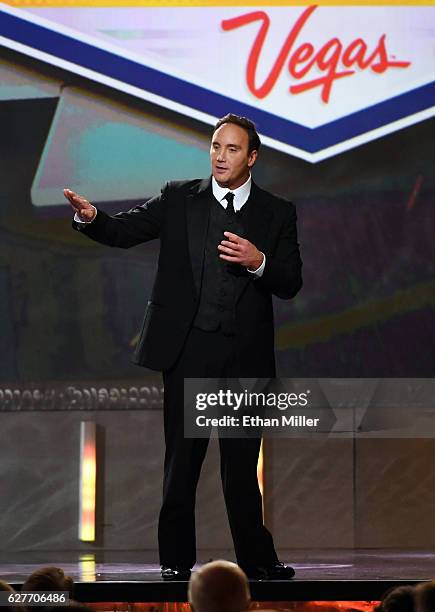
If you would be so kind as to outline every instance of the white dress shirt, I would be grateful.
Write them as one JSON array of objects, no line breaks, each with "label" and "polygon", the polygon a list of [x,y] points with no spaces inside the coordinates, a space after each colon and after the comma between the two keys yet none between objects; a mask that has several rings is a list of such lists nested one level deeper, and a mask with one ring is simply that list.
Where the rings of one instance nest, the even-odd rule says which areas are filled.
[{"label": "white dress shirt", "polygon": [[[248,199],[250,194],[252,182],[251,175],[248,178],[242,185],[235,189],[231,190],[225,187],[221,187],[212,175],[212,189],[213,195],[218,202],[226,209],[228,205],[228,201],[224,197],[229,193],[233,193],[234,197],[233,204],[235,212],[239,212]],[[265,267],[266,259],[265,254],[261,252],[263,256],[263,260],[260,266],[255,270],[251,270],[247,269],[248,272],[258,278],[262,276]]]},{"label": "white dress shirt", "polygon": [[245,183],[235,189],[231,190],[226,187],[221,187],[217,182],[213,175],[212,178],[212,191],[214,196],[226,210],[228,203],[225,197],[228,193],[234,193],[234,198],[233,203],[235,212],[239,212],[248,199],[250,194],[252,181],[250,174]]}]

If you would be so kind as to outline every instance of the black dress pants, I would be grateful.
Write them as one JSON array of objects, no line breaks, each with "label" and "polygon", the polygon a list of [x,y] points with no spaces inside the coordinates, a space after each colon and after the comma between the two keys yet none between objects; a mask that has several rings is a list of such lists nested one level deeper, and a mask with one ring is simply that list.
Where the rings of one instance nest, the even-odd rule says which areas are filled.
[{"label": "black dress pants", "polygon": [[[192,327],[182,352],[174,367],[163,373],[164,385],[164,425],[166,449],[164,469],[163,502],[159,518],[159,548],[161,565],[191,568],[196,561],[195,510],[196,489],[209,440],[185,438],[183,406],[184,378],[201,378],[273,376],[273,372],[255,372],[241,356],[240,345],[236,336],[226,336],[220,332],[206,332]],[[242,566],[275,564],[277,559],[272,537],[263,524],[262,513],[262,501],[257,478],[257,465],[261,438],[236,439],[219,437],[221,477],[225,502],[237,560]]]}]

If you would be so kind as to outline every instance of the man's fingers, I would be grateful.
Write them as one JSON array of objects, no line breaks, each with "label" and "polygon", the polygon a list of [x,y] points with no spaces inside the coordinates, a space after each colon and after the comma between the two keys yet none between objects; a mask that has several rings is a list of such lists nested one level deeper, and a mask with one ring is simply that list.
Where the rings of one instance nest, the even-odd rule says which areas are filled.
[{"label": "man's fingers", "polygon": [[66,199],[68,199],[68,201],[71,201],[72,193],[69,189],[65,189],[64,188],[63,193]]},{"label": "man's fingers", "polygon": [[64,192],[64,195],[73,206],[75,207],[80,204],[79,203],[77,200],[78,197],[76,193],[68,189],[64,189],[63,194]]},{"label": "man's fingers", "polygon": [[240,257],[237,257],[228,255],[220,254],[219,257],[227,261],[235,263],[240,263]]},{"label": "man's fingers", "polygon": [[236,242],[243,239],[241,237],[231,232],[227,231],[225,231],[224,234],[231,242]]},{"label": "man's fingers", "polygon": [[72,196],[70,201],[83,208],[88,208],[90,207],[90,203],[84,198],[80,196],[74,195],[76,196]]},{"label": "man's fingers", "polygon": [[65,197],[71,202],[75,201],[75,200],[78,196],[76,193],[71,190],[67,189],[64,189],[63,192]]},{"label": "man's fingers", "polygon": [[241,245],[240,245],[237,243],[226,241],[221,241],[219,247],[222,246],[232,250],[233,251],[239,251],[242,249]]},{"label": "man's fingers", "polygon": [[67,189],[64,189],[64,195],[69,201],[74,208],[74,209],[79,210],[88,209],[92,207],[88,200],[77,194],[71,190]]},{"label": "man's fingers", "polygon": [[243,260],[244,256],[243,252],[241,252],[237,249],[233,247],[223,246],[221,243],[218,247],[220,257],[221,257],[230,261],[239,262]]},{"label": "man's fingers", "polygon": [[225,253],[229,255],[236,256],[240,256],[240,255],[236,250],[219,245],[218,248],[221,253]]}]

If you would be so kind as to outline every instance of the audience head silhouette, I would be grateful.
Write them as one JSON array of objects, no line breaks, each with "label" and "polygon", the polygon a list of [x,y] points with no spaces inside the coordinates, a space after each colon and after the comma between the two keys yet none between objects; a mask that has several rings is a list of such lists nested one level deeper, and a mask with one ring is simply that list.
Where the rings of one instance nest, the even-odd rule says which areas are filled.
[{"label": "audience head silhouette", "polygon": [[[65,576],[64,571],[58,567],[53,567],[43,567],[34,571],[29,577],[23,585],[21,589],[23,591],[68,591],[70,599],[72,596],[73,584],[73,580],[70,576]],[[32,607],[32,611],[35,612],[38,610],[47,610],[47,607]]]},{"label": "audience head silhouette", "polygon": [[189,601],[194,612],[236,612],[242,612],[248,609],[250,602],[250,594],[248,581],[246,575],[238,565],[224,560],[217,560],[202,566],[198,571],[193,573],[189,583],[188,593]]}]

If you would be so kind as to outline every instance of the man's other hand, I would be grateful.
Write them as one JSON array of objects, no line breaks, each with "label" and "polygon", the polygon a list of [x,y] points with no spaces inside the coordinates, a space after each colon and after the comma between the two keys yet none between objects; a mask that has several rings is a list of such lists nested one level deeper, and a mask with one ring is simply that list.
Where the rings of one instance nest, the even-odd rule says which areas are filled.
[{"label": "man's other hand", "polygon": [[63,193],[65,197],[70,203],[75,212],[78,216],[83,222],[91,222],[95,217],[97,213],[95,208],[88,200],[69,189],[64,189]]},{"label": "man's other hand", "polygon": [[227,240],[222,240],[218,247],[221,258],[232,263],[237,263],[253,271],[257,270],[263,262],[263,254],[250,241],[230,232],[224,232],[224,234],[227,238]]}]

